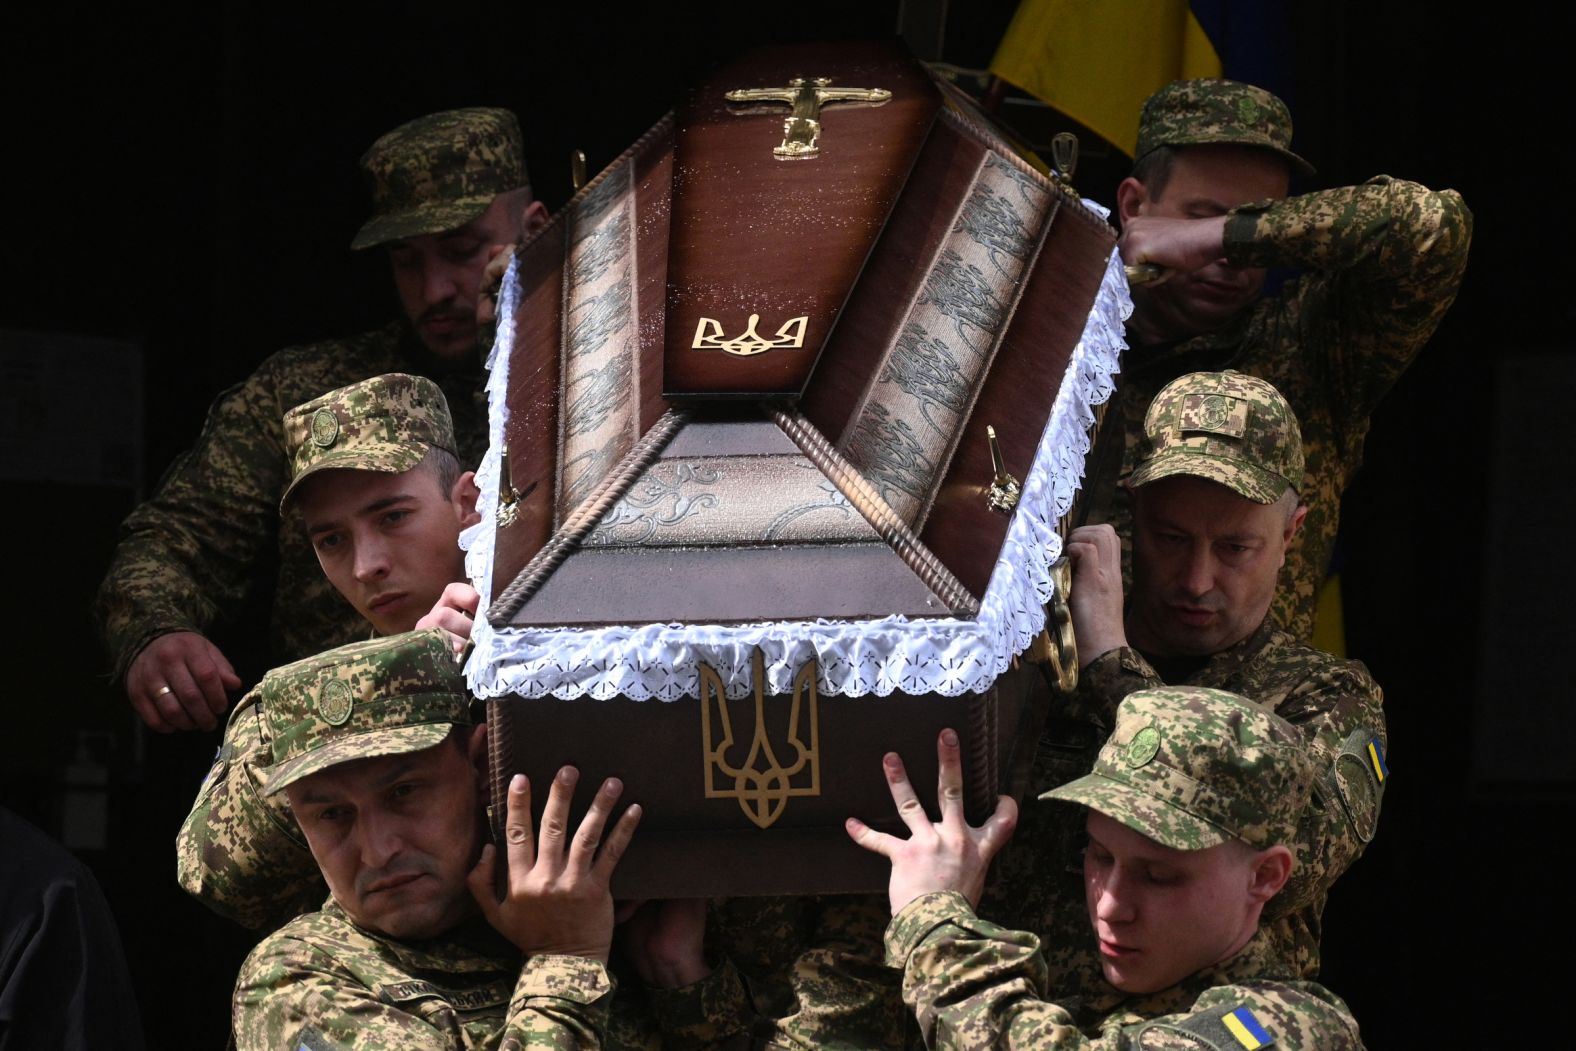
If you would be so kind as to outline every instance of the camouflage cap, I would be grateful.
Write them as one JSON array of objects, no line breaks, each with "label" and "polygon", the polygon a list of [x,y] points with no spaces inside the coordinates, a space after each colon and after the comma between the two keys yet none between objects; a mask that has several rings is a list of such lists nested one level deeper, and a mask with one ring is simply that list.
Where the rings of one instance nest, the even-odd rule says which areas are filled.
[{"label": "camouflage cap", "polygon": [[1157,394],[1146,413],[1143,438],[1138,449],[1138,465],[1126,482],[1132,489],[1173,475],[1191,475],[1215,481],[1260,504],[1274,503],[1290,488],[1301,488],[1305,466],[1299,425],[1294,412],[1276,388],[1264,380],[1234,371],[1190,373],[1170,382]]},{"label": "camouflage cap", "polygon": [[1315,174],[1312,165],[1291,150],[1292,120],[1284,101],[1261,87],[1223,79],[1177,80],[1159,89],[1145,101],[1142,109],[1134,162],[1159,147],[1210,144],[1253,146],[1269,150],[1286,160],[1298,174],[1307,177]]},{"label": "camouflage cap", "polygon": [[1117,711],[1116,728],[1096,759],[1093,772],[1039,797],[1084,804],[1167,847],[1182,850],[1205,849],[1234,838],[1258,849],[1292,843],[1314,776],[1313,762],[1292,725],[1270,711],[1238,695],[1200,687],[1167,687],[1137,691],[1124,698]]},{"label": "camouflage cap", "polygon": [[480,215],[498,194],[528,185],[519,121],[509,110],[493,108],[468,108],[437,113],[413,120],[380,137],[361,158],[360,165],[372,184],[373,215],[352,240],[353,251],[411,237],[456,229]]},{"label": "camouflage cap", "polygon": [[351,760],[419,751],[442,743],[453,725],[470,725],[470,695],[447,634],[435,628],[351,644],[268,672],[259,687],[264,728],[273,760],[266,770],[265,794],[271,795],[302,778]]},{"label": "camouflage cap", "polygon": [[430,378],[394,373],[368,379],[330,392],[290,410],[283,419],[287,453],[293,477],[280,501],[281,512],[287,508],[290,498],[305,478],[324,469],[350,469],[402,474],[418,465],[433,447],[455,453],[457,448],[448,404],[440,388]]}]

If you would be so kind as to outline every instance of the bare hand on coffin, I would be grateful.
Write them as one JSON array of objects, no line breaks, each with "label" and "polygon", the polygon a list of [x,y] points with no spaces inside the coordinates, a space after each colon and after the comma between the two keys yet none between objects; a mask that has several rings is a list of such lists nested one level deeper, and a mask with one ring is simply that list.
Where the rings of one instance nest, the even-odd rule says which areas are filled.
[{"label": "bare hand on coffin", "polygon": [[508,887],[501,903],[495,894],[496,847],[487,843],[469,878],[469,887],[489,923],[525,953],[581,956],[607,962],[612,938],[615,912],[608,882],[642,814],[638,804],[627,807],[603,842],[603,830],[623,788],[621,782],[611,777],[602,784],[574,836],[568,836],[568,816],[579,771],[566,765],[554,779],[542,817],[539,843],[533,829],[529,780],[521,773],[514,776],[508,789],[505,833],[508,855]]},{"label": "bare hand on coffin", "polygon": [[1078,526],[1068,535],[1064,549],[1072,564],[1072,585],[1068,602],[1078,649],[1080,668],[1085,668],[1103,654],[1128,646],[1125,634],[1121,564],[1121,542],[1109,524]]},{"label": "bare hand on coffin", "polygon": [[916,898],[931,892],[951,890],[961,892],[973,906],[979,901],[991,859],[1011,837],[1017,821],[1017,804],[1008,796],[1000,796],[996,808],[982,826],[969,826],[964,816],[963,783],[959,738],[953,729],[943,729],[937,740],[940,823],[932,822],[913,790],[899,755],[888,752],[883,759],[883,769],[899,815],[912,834],[906,840],[874,830],[856,818],[847,819],[846,830],[859,846],[887,857],[893,866],[889,882],[889,904],[894,915]]},{"label": "bare hand on coffin", "polygon": [[453,636],[451,640],[455,653],[463,651],[470,637],[473,621],[478,611],[480,598],[479,593],[469,583],[455,582],[447,585],[432,609],[416,622],[415,630],[441,628]]}]

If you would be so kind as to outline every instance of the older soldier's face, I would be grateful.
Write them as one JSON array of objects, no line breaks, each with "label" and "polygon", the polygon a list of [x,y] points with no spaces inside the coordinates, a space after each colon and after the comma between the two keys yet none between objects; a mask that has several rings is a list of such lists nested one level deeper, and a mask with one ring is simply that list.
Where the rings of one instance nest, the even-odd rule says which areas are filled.
[{"label": "older soldier's face", "polygon": [[[1290,184],[1286,164],[1273,154],[1248,147],[1222,145],[1180,147],[1169,177],[1158,196],[1145,195],[1137,210],[1140,215],[1179,219],[1217,218],[1240,205],[1260,200],[1285,198]],[[1164,283],[1143,290],[1143,310],[1155,316],[1155,327],[1182,337],[1213,331],[1228,321],[1260,295],[1267,273],[1262,269],[1234,268],[1222,259],[1189,273],[1174,275]]]},{"label": "older soldier's face", "polygon": [[1193,973],[1233,956],[1252,937],[1260,911],[1252,890],[1255,882],[1254,853],[1238,843],[1224,843],[1204,850],[1182,851],[1166,847],[1092,809],[1087,820],[1089,840],[1084,863],[1086,903],[1105,977],[1116,989],[1140,995],[1168,988]]},{"label": "older soldier's face", "polygon": [[1259,505],[1220,484],[1197,477],[1181,475],[1157,480],[1134,491],[1133,590],[1126,617],[1127,634],[1136,648],[1155,656],[1206,656],[1227,649],[1251,635],[1266,617],[1289,545],[1307,510],[1282,504]]},{"label": "older soldier's face", "polygon": [[453,360],[478,355],[477,306],[484,270],[499,246],[512,245],[520,235],[523,221],[528,226],[539,222],[545,215],[537,202],[522,217],[519,199],[509,193],[498,196],[481,216],[454,230],[414,237],[394,243],[388,248],[395,282],[404,312],[424,344],[437,356]]},{"label": "older soldier's face", "polygon": [[479,854],[481,841],[477,773],[462,745],[467,736],[463,730],[440,745],[419,752],[351,761],[301,779],[284,790],[335,900],[358,925],[402,939],[429,938],[444,934],[476,910],[466,879]]},{"label": "older soldier's face", "polygon": [[422,465],[400,474],[363,470],[335,469],[323,471],[305,480],[294,498],[321,566],[331,583],[380,634],[389,635],[412,630],[417,620],[431,609],[449,583],[464,579],[463,554],[458,545],[459,531],[475,519],[473,475],[465,473],[449,494],[441,491],[434,471]]}]

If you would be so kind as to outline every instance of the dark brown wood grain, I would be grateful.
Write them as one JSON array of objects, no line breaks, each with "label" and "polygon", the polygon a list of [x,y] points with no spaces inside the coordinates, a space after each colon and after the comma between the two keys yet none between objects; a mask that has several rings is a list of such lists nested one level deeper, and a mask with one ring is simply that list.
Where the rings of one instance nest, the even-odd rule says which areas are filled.
[{"label": "dark brown wood grain", "polygon": [[[798,395],[909,174],[940,103],[940,95],[927,73],[896,43],[839,43],[754,50],[701,83],[677,110],[672,228],[669,242],[665,390],[668,398]],[[828,77],[835,86],[888,89],[894,96],[882,105],[830,104],[822,110],[819,157],[782,161],[771,152],[782,140],[788,105],[730,104],[723,96],[730,89],[786,86],[795,77]],[[751,314],[759,314],[758,333],[768,339],[793,317],[809,317],[803,349],[773,349],[750,357],[690,348],[702,318],[715,319],[729,338],[744,332]]]}]

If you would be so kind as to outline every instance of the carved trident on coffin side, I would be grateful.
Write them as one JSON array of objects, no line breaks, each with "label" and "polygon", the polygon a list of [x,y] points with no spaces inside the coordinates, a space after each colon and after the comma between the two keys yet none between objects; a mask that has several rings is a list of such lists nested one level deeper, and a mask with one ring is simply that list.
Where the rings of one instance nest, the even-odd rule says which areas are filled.
[{"label": "carved trident on coffin side", "polygon": [[[766,681],[762,651],[757,648],[752,657],[754,716],[754,731],[748,754],[741,765],[730,764],[726,755],[735,742],[724,684],[715,670],[704,664],[699,665],[702,720],[705,798],[734,798],[753,823],[763,829],[773,824],[783,813],[789,798],[820,795],[819,776],[817,664],[813,659],[798,670],[794,680],[783,747],[794,751],[795,761],[785,766],[775,753],[768,728],[765,698]],[[715,735],[712,711],[715,702],[720,739]],[[807,770],[803,785],[794,785],[794,778]],[[731,779],[731,786],[718,786],[719,774],[724,782]]]},{"label": "carved trident on coffin side", "polygon": [[726,92],[725,97],[730,102],[788,103],[792,108],[790,115],[784,122],[784,140],[773,152],[778,159],[809,159],[818,155],[819,116],[821,107],[829,103],[852,102],[879,105],[891,99],[891,92],[885,89],[833,88],[829,78],[795,78],[784,88],[737,89]]}]

